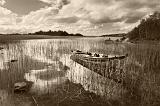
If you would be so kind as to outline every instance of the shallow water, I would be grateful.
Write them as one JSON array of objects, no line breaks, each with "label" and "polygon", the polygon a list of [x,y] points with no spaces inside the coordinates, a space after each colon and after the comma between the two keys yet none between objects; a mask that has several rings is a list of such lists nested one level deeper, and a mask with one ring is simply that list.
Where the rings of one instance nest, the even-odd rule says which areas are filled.
[{"label": "shallow water", "polygon": [[[74,38],[70,39],[54,39],[32,40],[23,40],[10,43],[2,44],[0,45],[5,49],[1,50],[0,59],[0,105],[5,106],[30,106],[35,105],[35,100],[34,102],[33,96],[37,97],[37,100],[38,105],[43,106],[46,104],[53,105],[43,98],[40,102],[38,98],[42,97],[43,95],[47,95],[47,97],[51,97],[56,94],[58,101],[64,102],[66,94],[63,101],[62,95],[56,92],[60,89],[58,88],[63,88],[68,82],[70,87],[75,84],[75,86],[80,89],[84,89],[86,92],[88,91],[99,97],[99,96],[105,99],[106,102],[102,105],[106,105],[110,104],[111,106],[124,105],[141,105],[142,102],[136,101],[138,97],[133,98],[126,98],[130,96],[129,90],[122,85],[117,83],[110,79],[105,78],[90,70],[84,67],[70,59],[71,54],[70,50],[78,49],[84,51],[94,52],[108,54],[124,54],[129,52],[131,55],[127,61],[127,64],[133,64],[140,69],[144,65],[142,61],[137,59],[133,54],[132,50],[129,48],[137,48],[137,45],[123,44],[107,44],[104,42],[104,38]],[[13,90],[14,83],[23,81],[30,81],[33,83],[30,89],[27,93],[23,94],[14,94]],[[10,60],[19,60],[12,63]],[[75,105],[78,103],[74,102],[70,103]]]}]

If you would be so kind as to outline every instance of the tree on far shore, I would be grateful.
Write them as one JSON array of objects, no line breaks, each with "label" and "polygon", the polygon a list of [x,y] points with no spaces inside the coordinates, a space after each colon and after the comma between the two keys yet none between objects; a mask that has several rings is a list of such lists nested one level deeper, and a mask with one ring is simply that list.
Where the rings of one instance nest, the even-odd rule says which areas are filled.
[{"label": "tree on far shore", "polygon": [[40,31],[33,33],[29,33],[29,35],[44,35],[57,36],[83,36],[83,35],[78,33],[76,34],[70,34],[65,31],[50,31],[52,30],[46,31],[41,31],[40,29]]}]

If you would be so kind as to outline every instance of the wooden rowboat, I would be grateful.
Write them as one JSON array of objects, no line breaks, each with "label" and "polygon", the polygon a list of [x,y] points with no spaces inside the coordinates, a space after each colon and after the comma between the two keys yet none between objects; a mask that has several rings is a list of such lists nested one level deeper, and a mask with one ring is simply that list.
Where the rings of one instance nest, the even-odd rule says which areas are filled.
[{"label": "wooden rowboat", "polygon": [[111,60],[118,59],[120,60],[125,58],[129,55],[128,54],[124,55],[109,55],[99,54],[95,53],[83,52],[79,50],[75,51],[72,51],[73,54],[71,55],[75,55],[73,56],[83,60],[92,61],[99,62],[103,62]]},{"label": "wooden rowboat", "polygon": [[86,52],[78,51],[79,52],[73,51],[71,52],[73,53],[70,58],[77,63],[91,70],[92,71],[93,71],[103,76],[113,80],[119,83],[122,82],[123,78],[123,74],[125,62],[125,60],[128,55],[110,55],[98,54]]}]

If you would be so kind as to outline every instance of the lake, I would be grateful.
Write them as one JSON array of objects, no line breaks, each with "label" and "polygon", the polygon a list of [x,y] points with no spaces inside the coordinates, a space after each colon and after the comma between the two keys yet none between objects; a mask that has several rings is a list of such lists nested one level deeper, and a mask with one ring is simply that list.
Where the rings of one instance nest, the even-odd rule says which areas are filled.
[{"label": "lake", "polygon": [[[40,39],[28,40],[19,40],[10,42],[0,43],[0,47],[5,48],[0,50],[0,106],[51,106],[55,105],[60,106],[69,106],[73,105],[78,106],[134,106],[160,106],[160,50],[160,43],[152,44],[152,43],[130,44],[132,43],[106,43],[105,40],[107,38],[99,37],[83,37],[81,38]],[[100,75],[77,63],[70,59],[71,54],[71,50],[78,50],[107,54],[111,54],[122,55],[127,53],[129,55],[126,60],[123,67],[124,73],[124,78],[125,84],[116,83],[114,80],[106,78]],[[21,82],[23,81],[27,81],[32,83],[31,87],[27,93],[14,93],[14,84],[17,82]]]}]

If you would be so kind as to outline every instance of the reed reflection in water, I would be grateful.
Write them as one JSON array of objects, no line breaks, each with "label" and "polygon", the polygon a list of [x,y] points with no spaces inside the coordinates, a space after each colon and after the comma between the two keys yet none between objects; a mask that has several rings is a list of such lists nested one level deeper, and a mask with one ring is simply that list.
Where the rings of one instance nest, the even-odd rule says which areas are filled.
[{"label": "reed reflection in water", "polygon": [[[70,50],[75,49],[77,49],[80,45],[85,47],[79,47],[81,50],[90,51],[90,46],[91,45],[85,46],[81,44],[84,43],[84,41],[76,46],[72,44],[74,42],[68,40],[54,41],[50,40],[52,41],[43,42],[45,41],[39,41],[35,43],[28,43],[24,45],[28,47],[22,47],[27,49],[23,50],[25,51],[25,55],[33,59],[43,63],[47,63],[47,64],[43,69],[35,70],[29,70],[31,71],[25,74],[25,78],[26,80],[34,82],[32,89],[34,91],[46,93],[54,91],[53,88],[54,90],[55,85],[61,84],[61,83],[65,82],[67,78],[68,78],[76,83],[79,83],[83,85],[85,89],[98,94],[103,95],[107,94],[107,89],[109,89],[108,87],[112,87],[110,88],[114,93],[116,91],[112,90],[113,86],[117,86],[116,88],[119,92],[117,93],[122,93],[119,85],[112,81],[108,81],[108,79],[102,77],[86,68],[85,68],[78,64],[76,66],[76,63],[70,59]],[[99,49],[94,43],[92,46],[98,49]],[[67,70],[63,70],[66,66]],[[76,43],[80,43],[76,41],[75,41]],[[114,97],[117,97],[118,94]],[[42,76],[44,77],[46,78],[42,78]],[[108,93],[110,92],[112,91],[108,91]],[[110,84],[111,86],[107,85]],[[65,44],[68,43],[67,45]]]},{"label": "reed reflection in water", "polygon": [[[105,97],[108,99],[112,99],[114,100],[121,99],[123,92],[125,92],[122,86],[118,84],[113,81],[103,77],[80,65],[76,63],[70,59],[71,54],[71,50],[77,49],[85,51],[102,53],[109,54],[123,54],[125,47],[124,45],[106,45],[101,38],[99,39],[90,39],[85,38],[81,39],[63,39],[41,40],[32,40],[20,41],[15,43],[11,43],[4,45],[6,51],[3,56],[9,61],[15,59],[19,61],[13,63],[11,62],[7,62],[7,68],[3,68],[0,73],[1,77],[0,78],[2,82],[0,88],[4,90],[5,88],[8,92],[13,91],[13,86],[15,82],[27,80],[33,82],[33,84],[29,92],[39,95],[44,94],[53,94],[57,89],[57,87],[62,85],[68,81],[81,84],[84,89],[86,90]],[[2,60],[2,66],[6,61]]]}]

